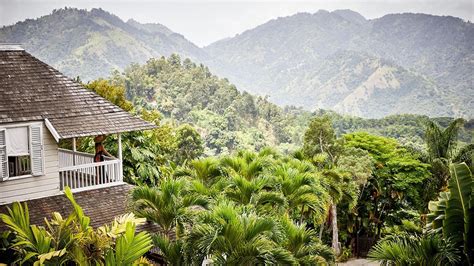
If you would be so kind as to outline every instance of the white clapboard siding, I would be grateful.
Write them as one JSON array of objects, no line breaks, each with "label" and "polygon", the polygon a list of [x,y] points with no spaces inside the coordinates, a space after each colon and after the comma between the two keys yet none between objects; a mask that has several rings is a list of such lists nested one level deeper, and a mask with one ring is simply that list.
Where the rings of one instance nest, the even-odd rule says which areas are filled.
[{"label": "white clapboard siding", "polygon": [[0,182],[6,179],[7,173],[8,175],[8,162],[6,152],[6,130],[2,128],[0,128]]},{"label": "white clapboard siding", "polygon": [[10,203],[16,201],[23,201],[31,199],[51,196],[60,194],[59,185],[58,145],[49,131],[44,125],[44,122],[41,129],[43,138],[42,139],[42,144],[43,162],[41,166],[42,168],[42,175],[13,180],[8,180],[0,183],[0,204]]}]

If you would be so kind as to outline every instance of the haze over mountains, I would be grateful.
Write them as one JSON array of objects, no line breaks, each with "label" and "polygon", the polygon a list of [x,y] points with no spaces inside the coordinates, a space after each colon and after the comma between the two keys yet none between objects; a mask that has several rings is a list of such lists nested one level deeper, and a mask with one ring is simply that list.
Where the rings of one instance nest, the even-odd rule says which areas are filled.
[{"label": "haze over mountains", "polygon": [[0,42],[20,42],[31,53],[72,77],[79,76],[84,80],[108,76],[113,68],[122,69],[134,62],[143,63],[149,58],[176,53],[209,66],[212,71],[236,84],[238,88],[256,94],[269,96],[271,101],[283,105],[298,105],[310,110],[322,108],[364,117],[379,117],[391,114],[412,113],[434,116],[455,116],[474,117],[474,88],[473,84],[474,62],[474,24],[452,17],[445,17],[420,14],[394,14],[371,20],[367,20],[359,14],[350,10],[320,11],[314,14],[300,13],[287,17],[275,19],[239,35],[219,41],[203,48],[198,47],[181,35],[160,24],[141,24],[133,20],[125,21],[100,9],[88,11],[68,8],[55,11],[51,14],[34,20],[28,20],[0,29]]}]

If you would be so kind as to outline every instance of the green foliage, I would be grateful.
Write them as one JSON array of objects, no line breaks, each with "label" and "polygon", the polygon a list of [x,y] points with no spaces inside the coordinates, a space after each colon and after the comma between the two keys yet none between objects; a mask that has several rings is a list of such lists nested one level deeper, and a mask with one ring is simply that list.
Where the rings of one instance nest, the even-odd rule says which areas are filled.
[{"label": "green foliage", "polygon": [[185,180],[162,179],[156,187],[139,186],[132,191],[133,209],[137,215],[157,224],[162,228],[166,234],[170,234],[172,232],[178,232],[182,230],[185,219],[189,217],[192,207],[200,206],[204,208],[207,206],[207,202],[206,198],[188,194]]},{"label": "green foliage", "polygon": [[461,259],[455,243],[448,239],[444,239],[435,234],[431,235],[430,234],[421,236],[411,236],[404,234],[406,235],[390,236],[383,239],[374,246],[367,256],[373,260],[380,261],[384,265],[421,265],[425,266],[438,265],[458,265]]},{"label": "green foliage", "polygon": [[[334,261],[334,253],[316,237],[313,227],[323,220],[327,212],[330,198],[326,190],[328,179],[325,179],[316,167],[306,161],[283,155],[271,149],[263,149],[258,153],[242,151],[230,156],[212,157],[190,161],[187,165],[173,169],[169,178],[161,179],[156,187],[136,187],[132,193],[133,207],[138,217],[145,217],[165,230],[165,234],[155,236],[154,241],[167,261],[173,265],[201,264],[205,257],[217,264],[252,265],[260,263],[303,264],[325,263]],[[175,235],[176,239],[170,241],[170,235]]]},{"label": "green foliage", "polygon": [[[182,61],[178,56],[174,55],[167,58],[151,59],[144,65],[132,64],[122,73],[114,72],[109,80],[99,80],[89,83],[88,87],[125,109],[130,104],[123,101],[124,91],[127,99],[132,101],[135,109],[131,112],[141,114],[143,109],[159,111],[163,116],[160,122],[164,134],[160,140],[165,141],[162,153],[176,154],[176,147],[172,148],[175,139],[168,134],[175,135],[175,124],[188,124],[195,128],[201,137],[204,148],[204,155],[228,154],[236,150],[259,150],[266,146],[273,146],[281,151],[290,153],[296,150],[303,143],[303,133],[313,114],[299,108],[289,107],[281,108],[271,103],[265,98],[253,96],[247,93],[241,93],[225,79],[221,79],[211,74],[205,66],[196,64],[187,59]],[[409,115],[395,115],[380,119],[367,119],[339,115],[335,113],[320,110],[313,113],[331,119],[334,129],[326,127],[337,135],[358,131],[366,131],[374,134],[396,138],[403,144],[421,151],[425,149],[423,145],[424,126],[429,119],[425,116]],[[468,143],[472,141],[472,129],[467,128],[460,130],[460,140]],[[439,118],[435,120],[443,125],[451,120]],[[187,158],[178,158],[180,162]]]},{"label": "green foliage", "polygon": [[452,164],[450,168],[451,173],[451,177],[449,181],[449,192],[441,192],[438,201],[430,202],[429,207],[430,213],[428,216],[429,223],[426,227],[435,232],[441,232],[445,238],[450,238],[457,247],[463,248],[463,252],[466,263],[471,264],[474,260],[474,241],[472,238],[474,231],[474,177],[465,163],[461,164]]},{"label": "green foliage", "polygon": [[99,79],[86,84],[85,83],[85,87],[93,91],[99,95],[107,99],[124,110],[127,111],[131,111],[133,108],[132,104],[126,99],[125,92],[124,88],[119,86],[112,85],[109,81],[103,79]]},{"label": "green foliage", "polygon": [[176,154],[177,158],[176,163],[182,163],[181,159],[182,160],[191,160],[197,158],[202,154],[204,149],[201,137],[197,131],[191,126],[186,124],[184,124],[179,126],[176,130]]},{"label": "green foliage", "polygon": [[409,210],[420,211],[424,210],[426,204],[421,196],[424,192],[423,182],[430,178],[429,165],[421,162],[417,157],[398,144],[396,140],[372,135],[362,132],[344,135],[345,146],[360,149],[367,151],[373,160],[373,168],[372,175],[367,179],[367,183],[362,188],[361,194],[354,212],[349,214],[347,224],[356,227],[349,230],[353,232],[358,231],[361,235],[380,236],[382,228],[387,225],[389,226],[399,224],[405,219],[411,217],[405,212]]},{"label": "green foliage", "polygon": [[240,211],[231,204],[221,203],[213,208],[210,213],[204,213],[200,218],[200,222],[193,226],[188,239],[190,246],[194,247],[196,254],[193,259],[202,260],[205,255],[210,255],[215,264],[240,265],[271,264],[281,263],[282,264],[293,264],[295,261],[289,252],[281,247],[272,239],[277,233],[275,221],[269,217],[262,217],[251,211]]},{"label": "green foliage", "polygon": [[18,259],[15,254],[15,252],[13,248],[15,237],[15,236],[11,231],[7,230],[6,230],[0,233],[0,262],[3,263],[7,264],[11,264]]},{"label": "green foliage", "polygon": [[[428,155],[428,160],[432,166],[431,172],[435,178],[428,186],[428,190],[432,192],[435,196],[439,190],[444,189],[447,185],[448,180],[450,176],[449,165],[454,162],[457,163],[465,162],[472,167],[472,157],[474,154],[474,145],[472,144],[466,145],[460,149],[458,148],[459,142],[458,140],[460,131],[465,123],[465,120],[461,119],[457,119],[450,122],[446,128],[442,128],[439,124],[434,121],[428,121],[426,126],[425,139]],[[433,195],[430,199],[434,197]]]},{"label": "green foliage", "polygon": [[[139,116],[146,121],[157,125],[156,129],[145,131],[130,132],[122,134],[124,176],[128,182],[139,184],[156,184],[158,180],[163,173],[159,166],[173,161],[180,164],[189,160],[196,158],[203,153],[202,140],[198,132],[191,126],[184,124],[177,127],[169,123],[163,123],[161,114],[155,110],[150,111],[142,108],[135,109],[132,104],[125,97],[125,91],[123,87],[112,85],[110,81],[102,80],[97,80],[84,85],[89,89],[95,92],[133,114]],[[118,154],[117,136],[110,136],[104,142],[106,149],[112,154]],[[78,140],[80,150],[94,153],[94,143],[92,138],[84,138]]]},{"label": "green foliage", "polygon": [[65,193],[75,210],[65,219],[58,213],[53,213],[51,220],[45,220],[46,227],[30,224],[28,207],[17,202],[13,203],[12,208],[8,208],[8,214],[0,214],[1,220],[11,229],[15,236],[12,248],[18,258],[15,263],[41,265],[59,265],[73,263],[80,265],[124,265],[130,265],[141,258],[151,247],[151,238],[148,233],[135,234],[135,225],[144,223],[144,219],[138,219],[131,215],[125,215],[116,219],[110,226],[106,225],[95,230],[90,225],[90,218],[84,215],[82,208],[76,203],[69,188],[66,188]]},{"label": "green foliage", "polygon": [[185,252],[184,241],[181,239],[170,240],[169,236],[162,234],[157,234],[153,236],[153,242],[156,247],[159,248],[161,254],[169,265],[176,266],[186,265],[186,257],[184,256]]},{"label": "green foliage", "polygon": [[329,116],[325,115],[326,116],[317,116],[312,119],[309,124],[304,136],[304,140],[303,151],[305,155],[309,158],[311,158],[318,154],[327,154],[332,162],[335,162],[337,149],[336,144],[336,137],[332,122]]},{"label": "green foliage", "polygon": [[458,143],[458,133],[460,129],[463,125],[465,121],[464,119],[457,119],[452,121],[447,128],[443,130],[436,122],[428,120],[425,133],[425,141],[427,145],[429,155],[432,160],[439,158],[446,158],[450,163],[455,156],[456,147]]},{"label": "green foliage", "polygon": [[201,135],[205,148],[205,154],[212,155],[227,153],[240,149],[258,150],[266,145],[293,147],[301,142],[301,133],[305,123],[304,119],[297,118],[303,111],[299,109],[292,108],[285,110],[271,103],[265,98],[253,96],[245,92],[241,93],[228,80],[219,78],[211,74],[208,68],[203,65],[197,65],[188,59],[183,61],[176,55],[172,55],[168,58],[154,58],[149,60],[143,65],[134,64],[125,69],[123,73],[115,73],[111,78],[112,84],[125,87],[127,98],[137,106],[148,109],[155,109],[171,120],[192,125]]},{"label": "green foliage", "polygon": [[283,233],[283,239],[280,240],[283,246],[292,253],[294,257],[300,265],[320,265],[335,260],[333,251],[328,247],[322,244],[316,236],[316,233],[314,229],[307,228],[306,223],[296,224],[285,217],[280,222],[280,226]]},{"label": "green foliage", "polygon": [[141,232],[135,235],[135,223],[127,222],[124,232],[116,238],[115,243],[115,248],[107,250],[105,257],[105,265],[117,266],[138,265],[145,265],[142,263],[137,262],[144,254],[147,251],[152,247],[151,242],[152,242],[150,236],[145,232]]}]

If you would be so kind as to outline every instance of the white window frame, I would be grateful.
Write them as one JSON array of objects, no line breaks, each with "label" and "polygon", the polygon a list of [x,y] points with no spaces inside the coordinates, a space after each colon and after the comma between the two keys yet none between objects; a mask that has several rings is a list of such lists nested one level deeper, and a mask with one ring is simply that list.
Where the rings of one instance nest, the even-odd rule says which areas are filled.
[{"label": "white window frame", "polygon": [[[32,149],[31,144],[32,146],[30,127],[33,126],[37,126],[41,127],[42,158],[41,159],[43,167],[43,172],[44,170],[44,161],[45,157],[44,152],[43,126],[43,122],[31,122],[27,123],[20,123],[8,124],[0,125],[0,129],[5,130],[5,141],[7,145],[8,141],[8,135],[6,132],[9,128],[23,127],[27,127],[28,129],[28,138],[29,152],[30,160],[32,160]],[[8,162],[7,164],[7,177],[3,178],[3,181],[0,181],[0,185],[3,182],[21,179],[27,178],[36,177],[33,173],[25,175],[10,177],[9,175],[8,166]],[[6,154],[7,159],[8,161],[8,150]],[[33,167],[31,161],[31,166],[29,167]],[[38,175],[40,176],[44,175],[44,172],[42,175]]]}]

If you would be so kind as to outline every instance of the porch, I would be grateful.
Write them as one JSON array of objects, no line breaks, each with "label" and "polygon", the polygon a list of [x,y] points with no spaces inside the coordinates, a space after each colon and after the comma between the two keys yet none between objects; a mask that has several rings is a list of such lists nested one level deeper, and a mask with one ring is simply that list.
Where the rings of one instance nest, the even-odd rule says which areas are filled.
[{"label": "porch", "polygon": [[74,192],[116,185],[123,184],[122,159],[122,151],[121,138],[119,133],[119,151],[118,158],[104,156],[104,161],[100,162],[94,162],[94,154],[80,152],[76,150],[76,139],[73,137],[73,150],[64,149],[58,148],[59,169],[59,177],[60,189],[62,192],[67,185]]}]

